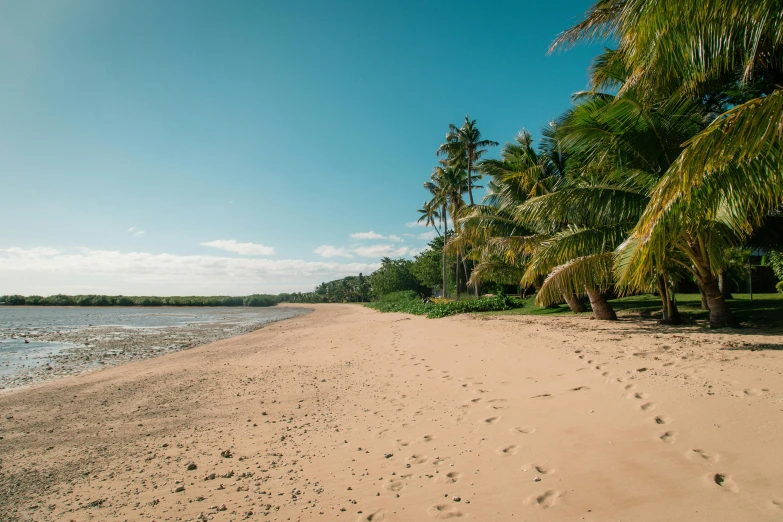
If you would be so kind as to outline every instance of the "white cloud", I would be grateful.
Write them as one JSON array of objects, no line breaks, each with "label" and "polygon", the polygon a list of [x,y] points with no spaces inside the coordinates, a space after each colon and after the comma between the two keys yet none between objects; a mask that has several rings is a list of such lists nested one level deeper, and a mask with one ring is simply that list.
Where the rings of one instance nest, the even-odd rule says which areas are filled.
[{"label": "white cloud", "polygon": [[373,230],[368,232],[353,233],[349,235],[352,239],[361,240],[384,239],[386,238],[383,235],[375,233]]},{"label": "white cloud", "polygon": [[322,245],[318,247],[312,252],[320,255],[325,258],[340,257],[352,258],[353,256],[348,249],[329,245]]},{"label": "white cloud", "polygon": [[132,226],[126,231],[131,234],[135,237],[139,237],[143,236],[146,232],[142,230],[138,230],[136,226]]},{"label": "white cloud", "polygon": [[213,295],[217,294],[244,295],[256,292],[309,291],[318,283],[361,273],[368,274],[380,267],[379,263],[345,263],[291,259],[287,260],[190,255],[161,254],[83,249],[67,252],[51,248],[0,248],[0,285],[5,293],[35,294],[78,293],[94,291],[99,288],[101,293],[120,293],[130,295]]},{"label": "white cloud", "polygon": [[428,226],[424,223],[426,222],[409,222],[405,224],[405,226],[410,228],[417,227],[423,227]]},{"label": "white cloud", "polygon": [[362,257],[372,258],[387,257],[399,257],[408,255],[412,252],[411,248],[403,246],[397,247],[393,245],[383,244],[378,245],[364,246],[359,246],[352,249],[353,252]]},{"label": "white cloud", "polygon": [[430,241],[434,239],[436,237],[436,233],[433,229],[432,231],[430,231],[418,234],[417,239],[422,240]]},{"label": "white cloud", "polygon": [[219,249],[244,255],[254,256],[258,255],[265,256],[275,254],[275,248],[260,244],[250,243],[239,243],[234,240],[215,240],[213,241],[200,243],[205,246]]},{"label": "white cloud", "polygon": [[397,242],[401,242],[404,240],[398,236],[394,235],[385,236],[377,233],[373,231],[365,232],[354,233],[350,234],[350,238],[356,240],[388,240]]}]

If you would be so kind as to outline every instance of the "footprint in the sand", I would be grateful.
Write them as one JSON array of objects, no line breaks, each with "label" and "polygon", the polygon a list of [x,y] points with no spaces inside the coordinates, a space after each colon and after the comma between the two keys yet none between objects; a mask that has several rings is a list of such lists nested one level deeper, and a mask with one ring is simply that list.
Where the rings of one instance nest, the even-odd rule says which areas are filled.
[{"label": "footprint in the sand", "polygon": [[709,452],[701,449],[693,449],[686,452],[686,457],[692,460],[700,461],[717,462],[719,459],[719,455],[714,453]]},{"label": "footprint in the sand", "polygon": [[501,447],[497,449],[497,453],[501,455],[513,455],[517,453],[519,449],[519,445],[509,445],[507,446]]},{"label": "footprint in the sand", "polygon": [[427,457],[423,455],[417,454],[413,454],[408,460],[412,462],[414,464],[421,464],[426,462],[427,461]]},{"label": "footprint in the sand", "polygon": [[487,406],[487,409],[498,410],[504,410],[509,408],[509,406],[500,404],[491,404]]},{"label": "footprint in the sand", "polygon": [[389,429],[381,429],[376,435],[376,437],[381,438],[382,438],[388,433]]},{"label": "footprint in the sand", "polygon": [[432,435],[424,435],[422,438],[424,442],[428,442],[432,441],[435,437]]},{"label": "footprint in the sand", "polygon": [[721,473],[715,473],[712,477],[713,482],[724,489],[731,492],[739,492],[739,489],[735,482],[732,479],[730,475]]},{"label": "footprint in the sand", "polygon": [[447,474],[446,473],[446,477],[452,482],[455,482],[461,478],[462,474],[458,472],[454,471]]},{"label": "footprint in the sand", "polygon": [[763,389],[750,388],[748,389],[743,390],[743,393],[748,396],[761,396],[768,392],[769,390],[765,388]]},{"label": "footprint in the sand", "polygon": [[385,484],[384,488],[388,490],[396,493],[400,491],[405,488],[405,483],[401,480],[391,480]]},{"label": "footprint in the sand", "polygon": [[646,403],[641,405],[640,408],[644,411],[649,411],[654,409],[655,407],[655,403],[649,402]]},{"label": "footprint in the sand", "polygon": [[462,517],[463,515],[461,511],[457,507],[446,504],[438,504],[430,507],[427,512],[429,516],[439,519],[445,519]]},{"label": "footprint in the sand", "polygon": [[380,522],[386,520],[386,511],[382,509],[374,511],[373,513],[363,515],[365,514],[360,515],[356,522]]},{"label": "footprint in the sand", "polygon": [[534,399],[537,398],[550,398],[552,394],[546,393],[542,394],[541,394],[530,397]]},{"label": "footprint in the sand", "polygon": [[668,424],[672,422],[672,419],[666,416],[656,416],[653,420],[657,423],[655,424],[663,425]]},{"label": "footprint in the sand", "polygon": [[783,498],[772,498],[771,500],[770,498],[770,503],[773,508],[779,509],[783,509]]},{"label": "footprint in the sand", "polygon": [[672,431],[667,431],[660,435],[659,438],[660,440],[666,443],[673,443],[675,439],[676,432]]},{"label": "footprint in the sand", "polygon": [[645,393],[641,392],[637,392],[632,396],[636,399],[643,400],[648,398],[649,396]]},{"label": "footprint in the sand", "polygon": [[589,387],[587,386],[580,386],[570,389],[570,391],[576,391],[589,390]]},{"label": "footprint in the sand", "polygon": [[473,403],[477,403],[483,400],[481,397],[476,397],[478,398],[471,399],[470,402]]},{"label": "footprint in the sand", "polygon": [[545,475],[553,473],[555,470],[545,465],[541,464],[536,465],[532,464],[526,464],[521,467],[522,471],[527,471],[530,469],[534,470],[537,474]]},{"label": "footprint in the sand", "polygon": [[444,475],[437,475],[435,479],[436,482],[442,484],[449,484],[457,482],[462,476],[462,474],[458,472],[454,471],[448,473]]},{"label": "footprint in the sand", "polygon": [[561,493],[555,490],[548,490],[543,493],[530,498],[529,502],[539,507],[544,508],[548,508],[553,507],[556,503],[557,499],[561,496]]},{"label": "footprint in the sand", "polygon": [[502,417],[496,416],[493,417],[490,417],[485,419],[484,418],[482,422],[489,424],[494,424],[500,421]]},{"label": "footprint in the sand", "polygon": [[523,427],[514,427],[509,430],[511,432],[509,433],[522,434],[526,434],[524,435],[530,434],[535,432],[535,428]]}]

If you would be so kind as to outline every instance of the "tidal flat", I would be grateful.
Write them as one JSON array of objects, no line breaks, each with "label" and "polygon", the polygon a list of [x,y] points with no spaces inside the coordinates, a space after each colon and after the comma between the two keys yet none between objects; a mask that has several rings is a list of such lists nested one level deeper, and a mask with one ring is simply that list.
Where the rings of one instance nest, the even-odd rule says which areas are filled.
[{"label": "tidal flat", "polygon": [[0,307],[0,390],[8,390],[87,372],[136,360],[140,360],[190,348],[256,330],[271,322],[292,318],[308,313],[307,308],[234,308],[212,307],[197,308],[143,307]]}]

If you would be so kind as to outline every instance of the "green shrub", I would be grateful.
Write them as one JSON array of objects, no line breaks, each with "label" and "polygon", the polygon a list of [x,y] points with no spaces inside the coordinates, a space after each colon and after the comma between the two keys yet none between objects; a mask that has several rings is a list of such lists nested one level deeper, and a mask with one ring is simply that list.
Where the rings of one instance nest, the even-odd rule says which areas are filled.
[{"label": "green shrub", "polygon": [[521,299],[502,296],[474,299],[467,299],[442,303],[426,302],[414,292],[409,291],[391,293],[379,300],[365,305],[381,312],[395,312],[408,313],[416,315],[425,315],[429,318],[439,318],[458,314],[491,311],[500,311],[523,307],[525,302]]},{"label": "green shrub", "polygon": [[776,288],[779,293],[783,293],[783,281],[781,281],[777,283]]}]

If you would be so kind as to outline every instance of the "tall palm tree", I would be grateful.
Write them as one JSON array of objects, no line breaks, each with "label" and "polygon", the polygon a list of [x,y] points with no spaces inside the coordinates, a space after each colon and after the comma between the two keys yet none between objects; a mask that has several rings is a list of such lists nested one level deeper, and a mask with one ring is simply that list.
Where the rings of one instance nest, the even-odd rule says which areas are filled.
[{"label": "tall palm tree", "polygon": [[449,124],[449,131],[446,136],[446,142],[439,147],[437,154],[449,158],[451,166],[464,168],[467,172],[467,191],[469,196],[470,206],[474,205],[472,177],[473,169],[476,163],[486,151],[486,147],[497,146],[499,143],[489,140],[482,140],[481,133],[476,125],[476,120],[472,120],[466,115],[463,125],[458,129],[454,124]]}]

